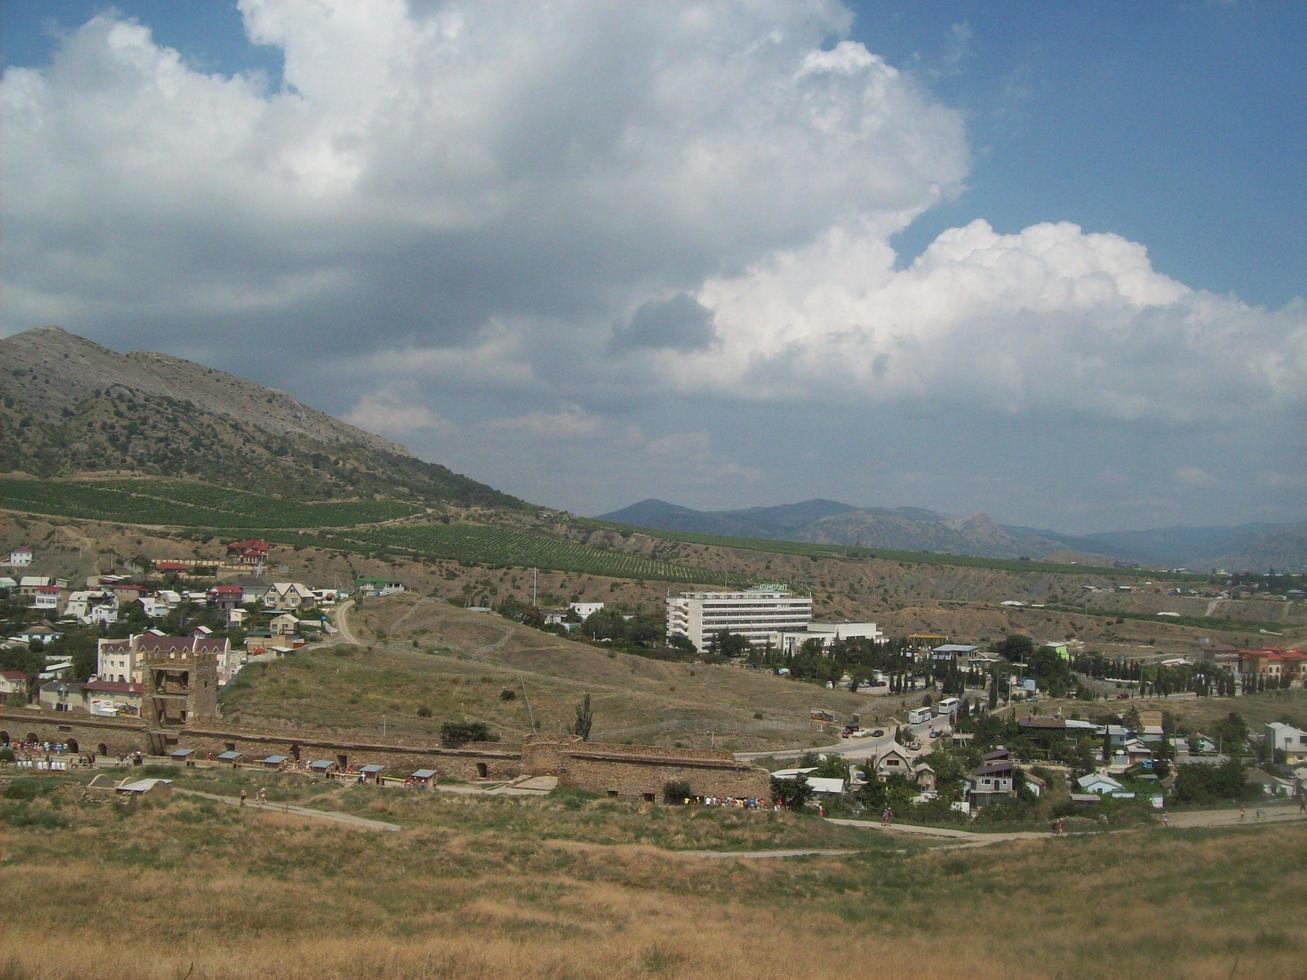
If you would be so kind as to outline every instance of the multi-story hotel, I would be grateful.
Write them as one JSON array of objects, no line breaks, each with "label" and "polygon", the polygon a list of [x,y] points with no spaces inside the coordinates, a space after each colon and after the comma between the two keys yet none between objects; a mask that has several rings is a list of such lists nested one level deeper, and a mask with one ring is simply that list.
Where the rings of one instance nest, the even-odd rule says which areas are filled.
[{"label": "multi-story hotel", "polygon": [[699,651],[705,649],[715,633],[724,631],[744,636],[752,645],[765,645],[770,635],[781,631],[804,630],[812,617],[812,598],[793,595],[782,586],[766,585],[739,592],[689,592],[667,598],[667,637],[686,636]]}]

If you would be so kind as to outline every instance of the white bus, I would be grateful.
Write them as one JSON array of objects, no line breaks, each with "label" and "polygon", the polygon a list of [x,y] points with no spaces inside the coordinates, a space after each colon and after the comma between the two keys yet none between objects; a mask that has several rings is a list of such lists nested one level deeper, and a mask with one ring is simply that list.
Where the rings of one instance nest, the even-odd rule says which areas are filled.
[{"label": "white bus", "polygon": [[948,715],[955,716],[960,707],[960,699],[953,697],[943,699],[938,702],[937,709],[940,716]]},{"label": "white bus", "polygon": [[912,725],[930,721],[933,716],[931,707],[920,707],[922,708],[910,709],[908,716],[908,723]]}]

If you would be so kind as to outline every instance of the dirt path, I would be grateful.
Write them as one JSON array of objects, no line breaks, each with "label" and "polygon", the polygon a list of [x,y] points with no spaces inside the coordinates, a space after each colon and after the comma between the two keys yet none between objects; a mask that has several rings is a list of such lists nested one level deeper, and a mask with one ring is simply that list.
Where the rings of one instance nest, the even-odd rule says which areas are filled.
[{"label": "dirt path", "polygon": [[[265,812],[273,814],[289,814],[307,818],[331,822],[354,828],[378,832],[397,832],[402,830],[401,825],[362,817],[338,811],[319,810],[284,802],[271,802],[261,805],[250,799],[245,807],[253,812]],[[196,790],[182,789],[178,788],[174,791],[180,794],[238,806],[240,806],[240,798],[219,795]]]},{"label": "dirt path", "polygon": [[347,599],[337,606],[335,614],[335,624],[339,632],[339,638],[348,644],[360,645],[358,640],[352,632],[349,625],[349,613],[354,605],[354,599]]}]

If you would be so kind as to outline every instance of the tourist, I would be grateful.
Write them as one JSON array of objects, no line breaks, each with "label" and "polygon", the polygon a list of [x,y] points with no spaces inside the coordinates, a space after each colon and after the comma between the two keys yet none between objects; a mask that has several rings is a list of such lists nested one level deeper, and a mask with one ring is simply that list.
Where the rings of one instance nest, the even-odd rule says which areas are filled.
[{"label": "tourist", "polygon": [[247,793],[245,789],[241,788],[239,792],[239,806],[243,808],[246,803]]}]

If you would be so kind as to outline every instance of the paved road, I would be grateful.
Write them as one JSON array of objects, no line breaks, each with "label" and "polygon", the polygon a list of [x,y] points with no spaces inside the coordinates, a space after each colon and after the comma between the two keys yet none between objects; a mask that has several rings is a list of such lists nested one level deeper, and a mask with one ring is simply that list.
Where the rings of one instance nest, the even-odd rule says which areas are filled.
[{"label": "paved road", "polygon": [[[336,823],[360,829],[382,832],[397,832],[403,829],[397,824],[365,818],[342,812],[318,810],[284,802],[271,802],[261,805],[250,799],[247,803],[247,809],[256,812],[265,812],[289,814]],[[240,805],[239,797],[231,797],[194,790],[176,788],[175,793],[206,799],[231,805]]]}]

